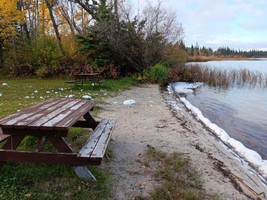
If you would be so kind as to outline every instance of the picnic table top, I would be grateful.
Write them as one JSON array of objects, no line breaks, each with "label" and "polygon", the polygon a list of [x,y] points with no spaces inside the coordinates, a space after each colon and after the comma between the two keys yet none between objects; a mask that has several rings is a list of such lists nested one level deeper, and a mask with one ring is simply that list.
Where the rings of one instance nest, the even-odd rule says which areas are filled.
[{"label": "picnic table top", "polygon": [[33,129],[58,131],[62,130],[63,132],[67,130],[73,125],[82,117],[87,113],[96,105],[97,101],[95,100],[69,99],[71,98],[52,98],[15,113],[0,119],[0,127],[4,129]]}]

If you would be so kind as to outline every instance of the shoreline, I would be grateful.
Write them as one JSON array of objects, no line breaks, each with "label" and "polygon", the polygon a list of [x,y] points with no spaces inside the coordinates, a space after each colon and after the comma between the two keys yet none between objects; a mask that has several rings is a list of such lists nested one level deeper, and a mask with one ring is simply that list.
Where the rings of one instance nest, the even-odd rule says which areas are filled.
[{"label": "shoreline", "polygon": [[240,61],[244,60],[248,61],[252,61],[264,59],[267,59],[266,57],[263,57],[259,59],[260,58],[256,58],[240,57],[225,57],[209,56],[196,56],[192,57],[189,57],[187,58],[187,62],[200,62],[217,61]]},{"label": "shoreline", "polygon": [[[245,167],[243,161],[239,160],[224,147],[217,138],[204,128],[202,124],[195,119],[186,109],[181,102],[177,101],[174,96],[169,95],[167,91],[160,91],[159,85],[143,85],[140,87],[133,87],[129,90],[123,92],[118,96],[108,99],[108,104],[101,105],[100,118],[105,116],[117,118],[118,121],[113,134],[110,148],[114,155],[114,159],[109,162],[104,162],[104,166],[110,167],[112,173],[111,178],[111,186],[115,199],[130,199],[134,196],[138,196],[138,185],[144,181],[148,183],[142,192],[142,195],[148,195],[150,191],[159,184],[153,177],[151,173],[130,174],[129,171],[139,170],[142,171],[137,161],[140,155],[144,155],[147,144],[161,151],[166,152],[178,152],[185,153],[190,157],[192,165],[201,173],[200,179],[206,192],[210,194],[216,194],[225,199],[246,199],[250,196],[255,198],[249,189],[240,183],[240,189],[244,192],[242,193],[235,188],[238,183],[231,179],[231,174],[241,178],[245,184],[258,193],[265,192],[267,187],[266,184],[249,169]],[[136,101],[135,105],[129,106],[123,105],[123,100],[132,99]],[[149,171],[153,169],[146,169]]]},{"label": "shoreline", "polygon": [[[239,159],[244,159],[243,163],[244,162],[247,162],[249,166],[255,170],[262,178],[265,183],[267,183],[267,171],[266,166],[267,160],[264,160],[262,156],[259,153],[252,149],[248,148],[241,143],[240,141],[230,137],[229,133],[228,133],[223,129],[216,124],[211,122],[208,118],[204,117],[202,113],[198,108],[194,106],[184,97],[180,97],[178,93],[175,90],[174,86],[171,84],[168,88],[170,95],[173,95],[177,97],[187,110],[189,112],[196,118],[196,120],[200,122],[203,126],[205,128],[209,131],[223,143],[227,148],[231,149],[231,152],[236,152],[233,154],[236,154]],[[189,92],[190,90],[194,90],[195,87],[199,87],[199,85],[188,85],[190,86],[183,85],[185,86],[179,86],[179,91],[182,91],[183,94]]]}]

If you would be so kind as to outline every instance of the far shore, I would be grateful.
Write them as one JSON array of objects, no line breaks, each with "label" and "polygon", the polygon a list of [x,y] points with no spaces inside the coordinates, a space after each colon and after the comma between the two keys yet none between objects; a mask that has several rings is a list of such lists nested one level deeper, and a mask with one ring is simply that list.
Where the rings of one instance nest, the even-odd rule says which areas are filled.
[{"label": "far shore", "polygon": [[[190,56],[187,58],[187,62],[202,62],[213,61],[217,61],[234,60],[259,60],[259,58],[255,58],[243,57],[226,57],[210,56]],[[267,58],[262,57],[261,59],[267,59]]]}]

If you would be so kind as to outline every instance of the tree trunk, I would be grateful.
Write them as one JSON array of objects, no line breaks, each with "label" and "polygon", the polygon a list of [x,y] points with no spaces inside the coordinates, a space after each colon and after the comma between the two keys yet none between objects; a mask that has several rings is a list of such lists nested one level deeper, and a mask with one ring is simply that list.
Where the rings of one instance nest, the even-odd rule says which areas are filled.
[{"label": "tree trunk", "polygon": [[41,42],[40,37],[40,25],[39,10],[39,0],[37,0],[37,4],[36,2],[37,6],[36,4],[37,8],[36,7],[37,15],[37,39],[39,44],[40,44],[40,40]]},{"label": "tree trunk", "polygon": [[56,22],[53,14],[52,7],[48,1],[49,0],[45,0],[46,4],[48,8],[49,12],[53,25],[56,35],[59,45],[61,51],[64,56],[65,56],[65,53],[62,47],[61,40],[58,30]]},{"label": "tree trunk", "polygon": [[4,67],[3,53],[3,42],[1,38],[0,39],[0,69]]},{"label": "tree trunk", "polygon": [[[29,30],[28,32],[27,24],[25,23],[21,25],[21,29],[23,29],[25,33],[27,39],[27,43],[30,45],[31,44],[31,40]],[[17,6],[18,10],[21,11],[22,11],[23,1],[18,1]],[[23,34],[23,31],[22,32]]]}]

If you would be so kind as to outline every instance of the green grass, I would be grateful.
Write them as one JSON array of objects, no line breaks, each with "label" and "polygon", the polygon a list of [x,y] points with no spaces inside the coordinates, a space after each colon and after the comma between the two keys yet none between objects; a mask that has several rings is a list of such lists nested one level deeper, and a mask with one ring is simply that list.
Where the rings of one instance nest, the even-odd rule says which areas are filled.
[{"label": "green grass", "polygon": [[[171,154],[169,154],[159,151],[152,147],[148,145],[147,154],[149,160],[145,162],[157,163],[157,169],[154,174],[154,176],[157,181],[162,183],[161,186],[155,188],[155,190],[151,192],[149,199],[153,200],[180,199],[200,200],[205,199],[218,199],[218,197],[208,195],[202,187],[200,181],[200,174],[191,166],[190,159],[184,155],[175,152]],[[147,198],[138,198],[144,200]]]},{"label": "green grass", "polygon": [[[0,180],[0,199],[12,200],[23,199],[54,200],[59,199],[80,200],[95,199],[99,200],[104,199],[108,199],[110,193],[108,185],[109,169],[102,170],[97,166],[88,166],[89,170],[93,173],[97,180],[96,182],[88,180],[84,180],[77,177],[70,166],[66,165],[33,164],[31,163],[6,163],[1,171]],[[94,86],[87,84],[82,87],[80,86],[69,85],[64,82],[67,80],[37,79],[33,78],[29,79],[0,79],[0,92],[3,96],[0,96],[0,118],[50,98],[57,97],[66,97],[70,95],[75,95],[71,98],[81,98],[85,95],[88,95],[95,99],[99,100],[99,103],[105,103],[105,97],[116,95],[117,93],[130,88],[134,81],[130,78],[125,78],[118,80],[108,80],[100,85]],[[71,128],[66,139],[76,152],[82,147],[90,135],[91,129]],[[37,137],[29,136],[24,139],[22,143],[18,148],[21,150],[25,149],[34,150],[37,142]],[[54,151],[55,150],[49,141],[46,141],[44,150]],[[97,115],[99,109],[97,108],[92,115]],[[2,84],[7,82],[7,86]]]},{"label": "green grass", "polygon": [[[0,117],[3,117],[7,115],[23,109],[40,102],[53,97],[68,97],[70,94],[75,96],[71,98],[81,98],[85,95],[90,96],[95,99],[98,99],[100,103],[104,103],[103,99],[109,96],[115,95],[119,92],[130,88],[131,85],[135,83],[131,78],[124,78],[117,80],[108,80],[100,85],[94,86],[90,84],[85,84],[83,87],[79,85],[76,86],[67,84],[64,82],[67,80],[41,79],[23,79],[0,79],[0,92],[2,95],[0,98]],[[1,85],[6,82],[9,85]]]}]

